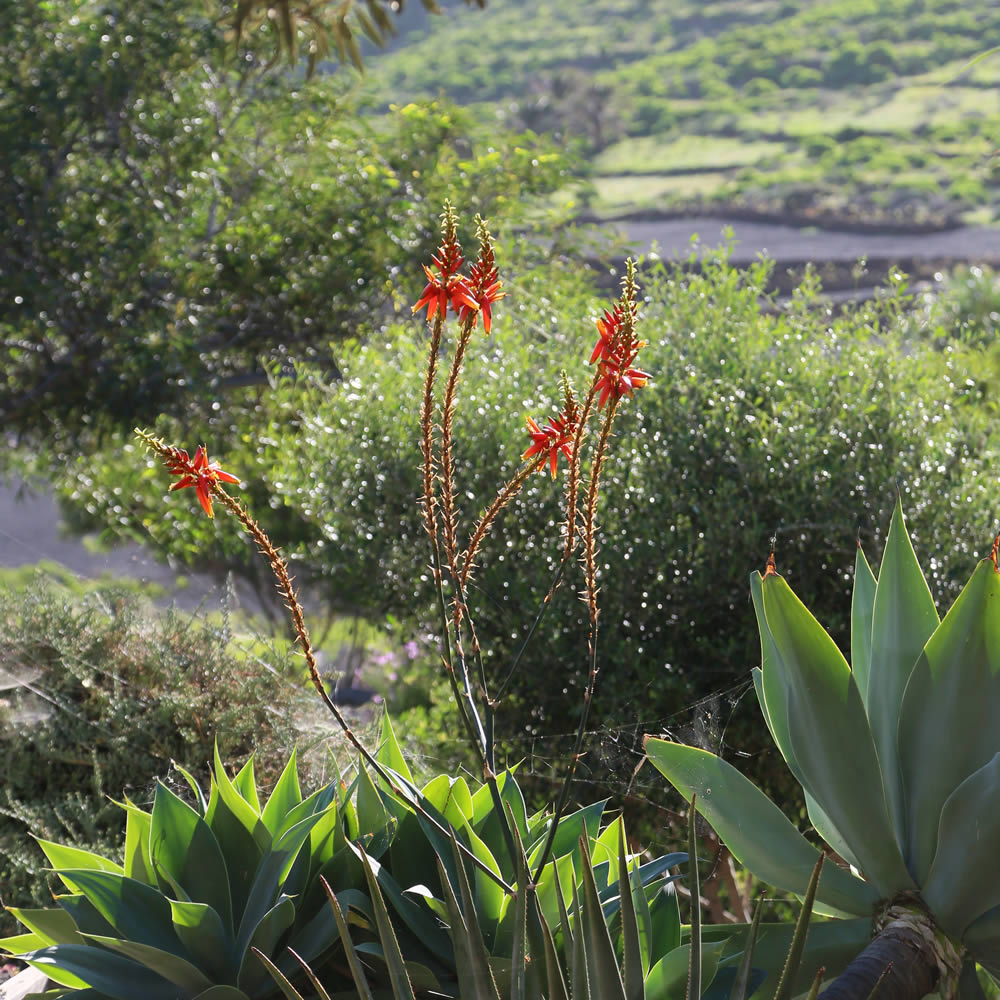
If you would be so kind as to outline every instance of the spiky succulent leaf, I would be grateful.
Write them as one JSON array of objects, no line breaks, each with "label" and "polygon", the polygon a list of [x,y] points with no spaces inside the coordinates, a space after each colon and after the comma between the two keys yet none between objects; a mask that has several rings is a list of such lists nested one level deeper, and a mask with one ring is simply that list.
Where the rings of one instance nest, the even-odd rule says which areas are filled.
[{"label": "spiky succulent leaf", "polygon": [[[643,980],[644,976],[642,953],[633,887],[626,855],[624,825],[619,825],[618,865],[618,884],[622,922],[623,975],[626,1000],[644,1000]],[[637,894],[645,901],[645,897],[640,883]]]},{"label": "spiky succulent leaf", "polygon": [[615,952],[601,906],[586,836],[580,836],[580,848],[583,859],[582,882],[582,927],[579,933],[584,938],[589,981],[592,993],[603,1000],[627,1000]]},{"label": "spiky succulent leaf", "polygon": [[113,860],[105,858],[95,853],[69,846],[57,844],[40,838],[35,838],[39,846],[45,854],[54,869],[90,869],[122,875],[126,874],[124,868]]},{"label": "spiky succulent leaf", "polygon": [[[946,800],[964,780],[988,763],[997,751],[996,719],[1000,717],[1000,577],[989,559],[980,562],[971,578],[919,656],[904,694],[899,720],[899,753],[907,811],[910,865],[921,884],[926,880],[934,857],[940,816]],[[946,742],[928,737],[942,733]]]},{"label": "spiky succulent leaf", "polygon": [[759,899],[754,909],[752,920],[740,963],[737,970],[730,993],[730,1000],[748,1000],[750,989],[750,982],[753,965],[753,957],[763,911],[763,899]]},{"label": "spiky succulent leaf", "polygon": [[999,752],[990,761],[960,784],[945,802],[941,812],[935,856],[922,889],[922,894],[940,928],[959,939],[975,920],[1000,903],[1000,880],[983,875],[995,869],[1000,832],[1000,756]]},{"label": "spiky succulent leaf", "polygon": [[[707,751],[647,736],[645,746],[647,756],[685,798],[697,793],[697,806],[737,860],[764,882],[801,895],[805,893],[818,853],[769,799],[734,767]],[[847,914],[870,915],[881,896],[873,886],[839,869],[831,868],[828,881],[821,887],[819,897],[827,905]]]},{"label": "spiky succulent leaf", "polygon": [[302,800],[301,791],[298,778],[296,754],[294,748],[292,753],[272,791],[261,814],[261,820],[273,837],[277,835],[284,824],[284,820]]},{"label": "spiky succulent leaf", "polygon": [[399,1000],[415,1000],[405,961],[400,950],[396,935],[380,890],[380,884],[367,855],[362,850],[360,857],[365,873],[375,913],[377,929],[393,990]]},{"label": "spiky succulent leaf", "polygon": [[359,957],[352,941],[346,919],[336,896],[326,881],[321,879],[323,888],[327,896],[344,947],[352,977],[360,1000],[373,1000]]},{"label": "spiky succulent leaf", "polygon": [[150,832],[150,858],[161,889],[167,892],[180,888],[189,900],[206,903],[214,908],[227,928],[233,927],[233,912],[226,864],[217,840],[208,824],[189,806],[160,783],[155,793]]},{"label": "spiky succulent leaf", "polygon": [[761,583],[764,617],[777,653],[772,664],[765,666],[765,691],[770,709],[767,673],[772,667],[780,678],[786,699],[788,729],[795,760],[805,779],[804,787],[813,795],[862,866],[867,877],[886,898],[901,889],[913,888],[890,818],[877,755],[864,705],[849,667],[835,643],[777,573],[769,572]]},{"label": "spiky succulent leaf", "polygon": [[149,851],[149,835],[151,824],[151,817],[149,813],[140,809],[126,800],[124,807],[126,811],[126,831],[124,855],[124,874],[149,885],[157,885],[156,878]]},{"label": "spiky succulent leaf", "polygon": [[773,1000],[788,1000],[793,994],[793,985],[800,970],[805,949],[812,909],[823,868],[824,857],[821,855],[814,868],[794,930],[787,958]]},{"label": "spiky succulent leaf", "polygon": [[699,1000],[702,992],[702,955],[703,945],[701,933],[701,904],[700,881],[697,853],[696,824],[696,793],[692,793],[688,815],[688,838],[689,872],[688,885],[691,901],[690,946],[686,994],[687,1000]]},{"label": "spiky succulent leaf", "polygon": [[84,945],[59,945],[20,956],[30,965],[41,970],[54,982],[76,988],[82,983],[91,986],[114,1000],[134,1000],[138,995],[147,1000],[189,1000],[194,994],[178,995],[178,986],[135,961],[100,948]]},{"label": "spiky succulent leaf", "polygon": [[[691,960],[690,945],[686,944],[668,953],[654,965],[645,981],[646,995],[650,998],[669,998],[669,1000],[679,1000],[687,996]],[[725,946],[725,942],[703,942],[700,952],[699,974],[703,983],[710,984],[716,976]]]},{"label": "spiky succulent leaf", "polygon": [[113,953],[117,953],[133,960],[143,967],[176,985],[182,996],[196,996],[213,986],[213,982],[196,966],[182,958],[167,951],[138,942],[94,935],[87,935],[88,940],[92,941]]},{"label": "spiky succulent leaf", "polygon": [[186,953],[174,929],[169,900],[156,889],[124,876],[105,871],[69,869],[59,873],[64,882],[77,892],[82,893],[115,932],[123,938],[184,957]]},{"label": "spiky succulent leaf", "polygon": [[872,644],[872,629],[877,582],[859,542],[856,555],[854,584],[852,595],[851,622],[851,664],[859,690],[867,711]]},{"label": "spiky succulent leaf", "polygon": [[459,873],[461,905],[439,859],[438,867],[449,915],[452,942],[454,947],[456,968],[461,994],[486,1000],[500,1000],[481,930],[476,919],[476,910],[462,860],[453,834],[455,869]]},{"label": "spiky succulent leaf", "polygon": [[899,843],[905,845],[905,825],[902,788],[899,777],[899,752],[897,746],[897,732],[903,695],[912,670],[923,647],[939,624],[938,615],[906,530],[900,502],[897,498],[887,539],[874,599],[870,656],[871,664],[868,674],[867,711],[880,765],[890,813]]}]

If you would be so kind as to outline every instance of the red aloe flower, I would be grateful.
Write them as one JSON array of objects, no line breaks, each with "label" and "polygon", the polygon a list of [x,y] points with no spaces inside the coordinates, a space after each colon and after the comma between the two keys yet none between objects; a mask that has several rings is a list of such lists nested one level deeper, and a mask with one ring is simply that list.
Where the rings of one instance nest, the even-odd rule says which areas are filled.
[{"label": "red aloe flower", "polygon": [[611,397],[617,400],[625,396],[631,396],[634,390],[645,385],[651,376],[634,365],[639,352],[647,343],[635,338],[634,327],[636,315],[636,306],[634,301],[627,302],[629,312],[620,300],[597,321],[599,339],[591,355],[590,363],[598,362],[598,374],[596,386],[599,393],[598,406],[603,408]]},{"label": "red aloe flower", "polygon": [[[464,309],[472,311],[478,310],[479,306],[465,277],[459,274],[449,273],[441,259],[436,255],[432,258],[440,273],[436,276],[429,266],[424,265],[424,270],[428,278],[428,283],[425,287],[420,298],[412,307],[412,312],[416,313],[424,307],[428,308],[427,318],[429,322],[439,311],[443,317],[450,306],[457,315]],[[458,266],[461,266],[462,258],[458,256]]]},{"label": "red aloe flower", "polygon": [[423,265],[428,281],[418,301],[412,307],[413,314],[427,306],[427,321],[432,320],[439,311],[443,320],[449,306],[458,315],[463,308],[477,311],[479,307],[467,279],[459,273],[463,263],[461,248],[456,235],[457,219],[449,203],[446,203],[442,221],[442,240],[437,253],[432,256],[433,267],[437,269],[437,274],[428,265]]},{"label": "red aloe flower", "polygon": [[476,315],[482,315],[484,330],[488,336],[491,329],[492,312],[491,308],[492,304],[505,296],[496,266],[494,249],[491,236],[483,219],[477,215],[477,233],[480,244],[479,259],[471,266],[469,282],[473,296],[479,308],[478,314],[468,306],[463,306],[460,315],[460,321],[464,323],[472,316],[475,322]]},{"label": "red aloe flower", "polygon": [[547,453],[552,477],[556,477],[559,454],[564,455],[568,461],[572,461],[572,448],[576,427],[576,413],[565,410],[559,416],[551,418],[541,429],[531,417],[527,418],[528,432],[532,443],[522,456],[523,459]]},{"label": "red aloe flower", "polygon": [[616,304],[611,311],[605,310],[603,317],[597,320],[597,327],[599,334],[599,339],[592,353],[589,363],[593,364],[596,360],[602,360],[607,357],[615,342],[623,319],[620,306]]},{"label": "red aloe flower", "polygon": [[[637,368],[631,367],[632,360],[625,362],[622,358],[613,356],[607,360],[600,363],[597,387],[599,393],[598,406],[603,408],[610,398],[618,400],[625,396],[630,397],[635,389],[645,386],[651,375]],[[635,358],[634,352],[631,359]]]},{"label": "red aloe flower", "polygon": [[169,472],[181,478],[169,487],[170,492],[193,486],[203,509],[210,518],[214,518],[211,496],[213,483],[220,481],[239,484],[240,479],[222,470],[217,463],[209,463],[206,448],[200,444],[192,461],[185,450],[172,448],[170,458],[166,460]]}]

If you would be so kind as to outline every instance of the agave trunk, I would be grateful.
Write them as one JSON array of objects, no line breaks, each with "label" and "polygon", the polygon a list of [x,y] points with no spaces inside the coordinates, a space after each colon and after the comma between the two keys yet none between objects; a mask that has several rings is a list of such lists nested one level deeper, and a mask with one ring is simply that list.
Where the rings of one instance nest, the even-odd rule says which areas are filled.
[{"label": "agave trunk", "polygon": [[820,996],[820,1000],[866,1000],[873,995],[878,986],[877,1000],[920,1000],[936,988],[939,972],[935,956],[925,949],[926,938],[908,924],[896,921],[890,924],[872,940],[847,968]]}]

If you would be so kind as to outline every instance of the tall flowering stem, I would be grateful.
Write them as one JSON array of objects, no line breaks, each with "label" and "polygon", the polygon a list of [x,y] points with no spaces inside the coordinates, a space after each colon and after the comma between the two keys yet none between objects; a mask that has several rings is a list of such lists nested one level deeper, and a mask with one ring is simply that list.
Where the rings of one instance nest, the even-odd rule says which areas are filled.
[{"label": "tall flowering stem", "polygon": [[[636,298],[635,263],[628,259],[621,296],[613,311],[598,326],[600,338],[590,361],[600,360],[584,408],[587,415],[597,395],[599,408],[606,407],[599,439],[593,454],[581,528],[583,537],[585,585],[583,596],[588,606],[589,628],[588,646],[589,670],[573,749],[561,787],[546,841],[536,866],[533,881],[538,881],[551,852],[558,826],[567,806],[571,787],[580,759],[598,674],[597,647],[598,628],[596,522],[601,472],[610,442],[612,427],[621,399],[632,395],[634,389],[644,386],[651,376],[633,367],[643,343],[635,338]],[[575,494],[572,507],[568,507],[565,556],[572,550],[575,536]],[[573,457],[578,458],[583,429],[578,428]]]},{"label": "tall flowering stem", "polygon": [[[453,423],[460,376],[470,341],[481,314],[485,331],[489,333],[492,317],[491,304],[503,297],[491,237],[483,220],[477,217],[479,253],[468,280],[459,273],[463,260],[457,237],[457,221],[450,204],[446,203],[442,221],[442,243],[433,261],[438,273],[424,267],[430,281],[413,311],[427,306],[432,332],[421,413],[425,521],[432,548],[433,569],[446,651],[445,665],[455,701],[472,746],[480,758],[508,850],[516,864],[515,843],[503,808],[495,773],[493,711],[480,646],[468,605],[466,580],[457,541],[458,520],[453,442]],[[459,316],[460,330],[441,404],[441,447],[439,464],[434,453],[434,389],[444,321],[449,308]],[[472,687],[463,637],[466,626],[471,640],[471,652],[477,666],[482,714]],[[446,564],[455,588],[450,621],[444,594],[443,569]],[[440,505],[434,501],[435,480],[440,481]],[[438,531],[438,507],[443,525]]]},{"label": "tall flowering stem", "polygon": [[[455,671],[443,583],[443,570],[438,528],[435,488],[437,463],[434,452],[434,428],[435,386],[444,325],[449,304],[456,311],[474,301],[465,280],[458,272],[462,264],[461,248],[457,238],[457,218],[450,203],[446,201],[442,215],[442,239],[438,252],[432,259],[438,271],[437,277],[429,267],[424,268],[430,281],[412,311],[427,307],[431,331],[420,416],[423,481],[422,505],[432,558],[432,571],[442,625],[444,649],[443,661],[462,724],[473,745],[479,745],[480,735],[464,700]],[[445,527],[454,530],[452,492],[446,494]],[[453,300],[453,290],[458,287],[458,301]]]},{"label": "tall flowering stem", "polygon": [[[449,836],[449,831],[421,806],[415,795],[415,789],[400,788],[398,780],[388,772],[354,732],[347,720],[330,697],[321,678],[302,610],[284,559],[268,536],[240,502],[226,492],[220,484],[221,470],[214,468],[217,475],[204,479],[204,468],[188,458],[186,451],[168,445],[150,433],[137,428],[134,432],[148,447],[162,457],[171,475],[196,476],[202,471],[204,488],[211,497],[223,505],[239,522],[268,561],[291,618],[297,642],[304,656],[312,684],[348,740],[365,761],[395,794],[406,800],[422,818],[426,819],[444,836]],[[506,892],[510,893],[514,890],[472,853],[458,844],[464,855]],[[236,481],[234,476],[224,481]]]}]

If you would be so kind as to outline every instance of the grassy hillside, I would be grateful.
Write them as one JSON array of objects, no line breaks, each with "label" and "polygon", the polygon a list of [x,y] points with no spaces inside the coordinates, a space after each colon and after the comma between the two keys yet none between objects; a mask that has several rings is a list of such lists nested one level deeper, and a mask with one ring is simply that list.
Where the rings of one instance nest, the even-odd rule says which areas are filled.
[{"label": "grassy hillside", "polygon": [[829,217],[879,225],[935,225],[961,218],[988,223],[1000,214],[1000,162],[993,154],[1000,141],[1000,55],[968,66],[969,60],[1000,41],[1000,5],[983,0],[680,0],[576,0],[571,4],[525,0],[492,0],[486,11],[471,11],[459,2],[437,18],[414,12],[394,51],[372,58],[370,88],[385,103],[443,91],[457,101],[479,106],[485,119],[509,119],[533,129],[558,132],[581,146],[592,169],[593,186],[583,199],[596,214],[611,216],[639,210],[673,212],[721,203],[751,211],[822,220]]}]

